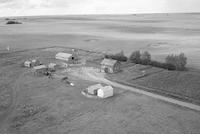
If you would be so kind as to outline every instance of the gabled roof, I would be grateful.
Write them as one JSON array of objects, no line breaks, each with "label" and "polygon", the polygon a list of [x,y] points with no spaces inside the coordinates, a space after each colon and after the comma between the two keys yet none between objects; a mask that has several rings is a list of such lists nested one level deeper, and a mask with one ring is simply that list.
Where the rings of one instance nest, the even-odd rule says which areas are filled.
[{"label": "gabled roof", "polygon": [[48,68],[44,65],[39,65],[41,66],[36,66],[32,68],[36,70],[42,69],[44,69]]},{"label": "gabled roof", "polygon": [[68,53],[58,52],[60,53],[57,53],[55,57],[56,57],[56,59],[64,60],[68,61],[68,59],[73,55]]},{"label": "gabled roof", "polygon": [[100,89],[104,92],[106,92],[113,91],[113,87],[111,86],[105,86]]},{"label": "gabled roof", "polygon": [[89,86],[87,89],[91,91],[99,89],[103,87],[101,84],[97,84],[95,85]]},{"label": "gabled roof", "polygon": [[101,65],[104,65],[113,66],[119,61],[111,59],[106,59],[106,57],[103,61],[102,59]]},{"label": "gabled roof", "polygon": [[56,57],[59,57],[68,58],[72,56],[72,54],[60,52],[56,54]]}]

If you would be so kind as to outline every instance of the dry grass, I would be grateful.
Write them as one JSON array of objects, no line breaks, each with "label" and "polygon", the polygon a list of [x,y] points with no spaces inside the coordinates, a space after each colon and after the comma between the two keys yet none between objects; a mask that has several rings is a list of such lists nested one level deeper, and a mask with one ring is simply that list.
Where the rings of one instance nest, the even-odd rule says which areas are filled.
[{"label": "dry grass", "polygon": [[[12,96],[14,101],[14,107],[11,112],[7,113],[7,120],[0,122],[0,133],[4,130],[4,133],[15,134],[21,133],[30,134],[41,134],[39,133],[47,134],[51,133],[56,134],[70,133],[74,134],[81,133],[81,134],[106,133],[112,134],[117,133],[123,134],[132,133],[159,133],[164,132],[170,134],[174,134],[174,130],[180,133],[194,133],[199,134],[200,114],[197,112],[166,103],[143,95],[136,94],[116,88],[114,88],[114,96],[107,99],[100,99],[88,98],[82,95],[81,91],[91,85],[96,83],[80,79],[76,77],[69,76],[69,80],[73,82],[75,86],[68,86],[60,81],[60,78],[50,79],[46,77],[34,77],[30,69],[23,68],[19,65],[6,65],[5,68],[1,68],[1,75],[8,76],[3,82],[10,80],[6,89],[11,86],[16,93],[16,97]],[[49,58],[54,52],[47,52],[48,56],[45,55],[44,51],[35,50],[24,52],[19,54],[25,59],[27,58],[36,56],[44,60]]]},{"label": "dry grass", "polygon": [[172,94],[177,95],[175,94],[182,96],[184,99],[184,97],[188,97],[192,99],[197,102],[200,102],[200,89],[199,91],[200,84],[200,80],[199,82],[200,77],[200,73],[198,72],[184,72],[168,71],[164,71],[159,73],[153,74],[143,78],[135,80],[133,80],[127,81],[134,84],[138,84],[143,86],[155,89],[159,91],[159,90],[171,93]]},{"label": "dry grass", "polygon": [[29,17],[23,20],[24,23],[20,25],[5,26],[5,20],[1,20],[0,29],[0,37],[1,43],[0,50],[4,50],[9,45],[11,49],[32,48],[55,46],[63,46],[81,48],[89,50],[97,50],[101,52],[115,53],[120,52],[122,48],[127,56],[134,50],[148,51],[151,52],[154,60],[163,61],[167,54],[184,52],[188,58],[188,66],[193,67],[200,68],[199,59],[199,43],[200,41],[198,36],[200,32],[199,21],[199,14],[171,14],[167,16],[166,14],[154,14],[152,15],[112,15],[104,16],[106,15],[94,16],[62,16],[40,17]]},{"label": "dry grass", "polygon": [[[200,89],[199,91],[200,84],[200,80],[199,82],[200,76],[200,72],[196,71],[169,71],[159,68],[149,66],[139,65],[138,64],[134,65],[129,65],[129,63],[122,65],[123,69],[121,72],[114,74],[108,74],[107,77],[112,80],[117,81],[121,83],[132,85],[137,87],[140,88],[147,90],[151,89],[151,91],[153,91],[157,93],[169,95],[173,97],[176,97],[183,100],[189,101],[200,104]],[[143,71],[145,71],[145,75],[144,73]]]}]

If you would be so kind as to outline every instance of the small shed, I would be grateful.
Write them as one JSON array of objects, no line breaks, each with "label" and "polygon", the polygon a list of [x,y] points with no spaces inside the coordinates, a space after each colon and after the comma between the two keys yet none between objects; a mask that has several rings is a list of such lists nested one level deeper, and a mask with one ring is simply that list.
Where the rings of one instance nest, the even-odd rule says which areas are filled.
[{"label": "small shed", "polygon": [[78,56],[75,54],[73,54],[60,52],[56,54],[55,58],[59,60],[66,61],[64,62],[72,63],[73,64],[78,63]]},{"label": "small shed", "polygon": [[50,71],[56,71],[56,69],[58,65],[54,63],[49,63],[48,68]]},{"label": "small shed", "polygon": [[98,97],[103,98],[107,98],[113,96],[113,87],[111,86],[106,86],[104,87],[103,87],[99,89],[98,88],[97,95]]},{"label": "small shed", "polygon": [[37,66],[33,67],[33,68],[35,72],[35,73],[40,74],[45,74],[46,73],[48,69],[47,66],[43,65],[39,65],[41,66]]},{"label": "small shed", "polygon": [[24,64],[25,67],[29,67],[29,69],[32,65],[31,66],[31,61],[25,61]]},{"label": "small shed", "polygon": [[41,65],[41,63],[38,59],[35,59],[31,60],[31,65],[33,66],[37,66]]},{"label": "small shed", "polygon": [[121,66],[120,62],[116,60],[110,59],[105,58],[105,59],[102,60],[101,65],[101,71],[107,73],[115,73],[120,71],[121,69],[120,65]]},{"label": "small shed", "polygon": [[93,95],[97,95],[97,89],[98,91],[101,87],[102,88],[104,87],[100,84],[95,84],[97,85],[93,85],[87,88],[88,93]]}]

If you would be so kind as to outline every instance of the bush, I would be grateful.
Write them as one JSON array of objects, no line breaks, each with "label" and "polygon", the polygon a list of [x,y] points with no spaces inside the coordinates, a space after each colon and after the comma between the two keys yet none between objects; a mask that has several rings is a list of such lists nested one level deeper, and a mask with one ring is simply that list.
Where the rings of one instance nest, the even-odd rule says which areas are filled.
[{"label": "bush", "polygon": [[140,58],[141,56],[140,51],[136,51],[132,52],[132,53],[129,58],[129,61],[137,64],[141,63],[141,59]]},{"label": "bush", "polygon": [[163,63],[156,61],[151,61],[149,65],[156,67],[162,68],[170,70],[175,70],[175,66],[171,64],[167,63]]},{"label": "bush", "polygon": [[174,65],[176,70],[181,70],[179,71],[185,70],[185,67],[187,63],[187,59],[185,55],[183,54],[185,53],[182,53],[178,55],[168,55],[165,60],[166,62],[166,63]]},{"label": "bush", "polygon": [[112,59],[124,62],[126,62],[128,58],[125,56],[123,51],[120,52],[114,55],[105,55],[105,59],[106,58]]},{"label": "bush", "polygon": [[23,24],[20,22],[11,20],[6,23],[7,24]]}]

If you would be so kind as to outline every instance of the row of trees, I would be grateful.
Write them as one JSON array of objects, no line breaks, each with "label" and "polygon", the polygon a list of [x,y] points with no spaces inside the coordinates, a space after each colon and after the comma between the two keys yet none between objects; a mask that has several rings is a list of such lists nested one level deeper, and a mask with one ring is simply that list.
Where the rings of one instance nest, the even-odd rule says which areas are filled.
[{"label": "row of trees", "polygon": [[149,65],[166,69],[171,70],[181,70],[179,71],[185,70],[185,67],[187,63],[187,59],[183,52],[182,54],[177,55],[168,55],[165,60],[165,63],[160,62],[152,60],[151,58],[151,54],[150,53],[146,51],[142,53],[140,51],[136,51],[132,52],[132,53],[128,59],[126,56],[125,56],[123,51],[121,51],[121,52],[114,55],[107,55],[104,57],[114,59],[120,61],[128,61],[133,63],[145,65]]},{"label": "row of trees", "polygon": [[160,62],[151,60],[151,55],[150,53],[146,51],[141,54],[140,51],[135,51],[130,55],[129,60],[129,61],[137,64],[149,65],[162,68],[170,70],[178,70],[180,71],[185,70],[185,67],[187,63],[187,59],[185,55],[183,54],[185,53],[182,53],[178,55],[168,55],[165,59],[165,63]]},{"label": "row of trees", "polygon": [[125,62],[129,59],[124,55],[124,52],[122,51],[120,52],[115,54],[107,55],[109,54],[105,55],[105,58],[114,59],[120,61]]}]

